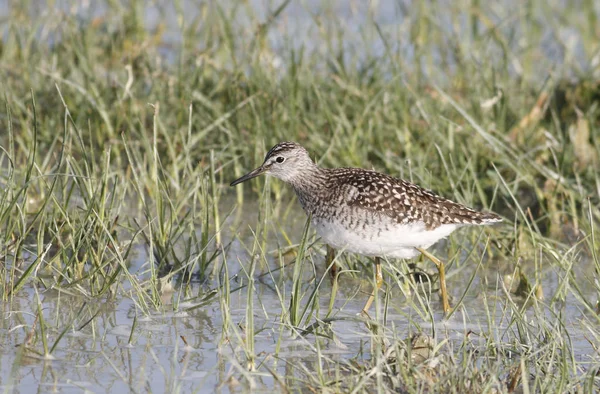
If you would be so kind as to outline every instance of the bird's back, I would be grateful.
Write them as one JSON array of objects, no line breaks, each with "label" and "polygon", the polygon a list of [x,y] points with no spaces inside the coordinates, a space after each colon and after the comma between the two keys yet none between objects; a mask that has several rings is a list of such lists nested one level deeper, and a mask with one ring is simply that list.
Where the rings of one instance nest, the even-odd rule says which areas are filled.
[{"label": "bird's back", "polygon": [[337,204],[344,203],[352,210],[360,209],[375,212],[388,217],[398,224],[409,224],[417,222],[422,222],[427,230],[433,230],[444,224],[471,225],[480,225],[500,222],[501,218],[493,213],[480,212],[447,199],[419,186],[404,180],[373,171],[354,168],[327,169],[330,187],[327,192],[335,198]]}]

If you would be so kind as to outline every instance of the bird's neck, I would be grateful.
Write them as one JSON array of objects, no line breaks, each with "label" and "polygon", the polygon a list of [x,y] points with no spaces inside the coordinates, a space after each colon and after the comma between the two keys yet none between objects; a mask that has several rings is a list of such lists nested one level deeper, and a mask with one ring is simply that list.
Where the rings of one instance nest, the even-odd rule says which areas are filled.
[{"label": "bird's neck", "polygon": [[324,193],[327,193],[327,188],[330,186],[328,170],[320,168],[316,166],[309,171],[303,171],[302,176],[298,176],[290,183],[292,186],[304,211],[309,215],[318,216],[320,208],[322,208],[322,202],[320,199]]},{"label": "bird's neck", "polygon": [[313,194],[315,190],[326,186],[328,182],[328,169],[321,168],[314,164],[314,165],[305,169],[291,180],[289,182],[294,189],[298,194],[303,193]]}]

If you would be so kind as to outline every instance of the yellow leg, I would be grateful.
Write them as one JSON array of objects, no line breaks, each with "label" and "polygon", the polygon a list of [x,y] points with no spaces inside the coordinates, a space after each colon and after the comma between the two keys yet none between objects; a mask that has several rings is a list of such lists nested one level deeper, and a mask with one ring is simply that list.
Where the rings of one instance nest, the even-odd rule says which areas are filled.
[{"label": "yellow leg", "polygon": [[448,298],[446,285],[445,274],[445,270],[443,262],[424,249],[422,248],[415,248],[420,252],[427,258],[433,262],[437,266],[439,274],[440,287],[440,291],[442,300],[442,304],[443,310],[445,314],[450,313],[451,309]]},{"label": "yellow leg", "polygon": [[379,290],[380,289],[383,282],[383,278],[381,266],[379,257],[375,257],[376,279],[376,289],[374,288],[364,307],[362,311],[362,313],[367,315],[368,317],[368,311],[375,298],[375,289]]},{"label": "yellow leg", "polygon": [[327,244],[326,248],[327,252],[326,253],[326,269],[330,267],[331,265],[330,271],[329,271],[331,279],[335,279],[338,269],[338,267],[336,263],[332,263],[335,257],[335,250]]}]

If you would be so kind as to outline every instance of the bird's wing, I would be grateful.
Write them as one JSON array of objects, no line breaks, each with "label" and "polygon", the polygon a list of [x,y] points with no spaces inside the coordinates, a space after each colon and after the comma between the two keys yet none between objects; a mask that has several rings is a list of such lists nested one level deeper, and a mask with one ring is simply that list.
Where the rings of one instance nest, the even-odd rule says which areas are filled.
[{"label": "bird's wing", "polygon": [[339,186],[346,191],[346,203],[351,206],[355,206],[387,215],[398,223],[407,224],[415,221],[424,223],[427,229],[432,230],[443,224],[481,224],[501,221],[495,214],[479,212],[437,195],[430,191],[407,181],[372,171],[351,169],[340,169],[339,180],[343,179],[343,184]]}]

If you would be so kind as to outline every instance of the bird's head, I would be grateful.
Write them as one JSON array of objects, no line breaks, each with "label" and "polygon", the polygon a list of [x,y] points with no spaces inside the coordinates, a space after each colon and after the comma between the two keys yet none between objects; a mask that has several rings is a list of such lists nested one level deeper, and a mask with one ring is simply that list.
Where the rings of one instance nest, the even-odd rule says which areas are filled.
[{"label": "bird's head", "polygon": [[304,172],[315,167],[315,163],[311,159],[305,148],[294,142],[281,142],[273,147],[266,155],[264,161],[261,166],[232,182],[231,187],[262,174],[270,175],[287,182],[293,183],[302,176]]}]

